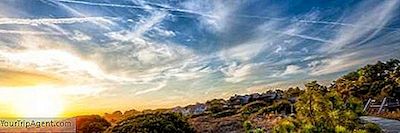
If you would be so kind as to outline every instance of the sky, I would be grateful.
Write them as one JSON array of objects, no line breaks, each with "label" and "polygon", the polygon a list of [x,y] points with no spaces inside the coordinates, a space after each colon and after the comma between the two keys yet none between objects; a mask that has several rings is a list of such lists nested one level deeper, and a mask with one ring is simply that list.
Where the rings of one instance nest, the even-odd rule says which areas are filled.
[{"label": "sky", "polygon": [[28,104],[46,107],[61,106],[53,110],[63,110],[64,114],[70,115],[109,112],[117,110],[166,108],[191,104],[217,98],[226,98],[235,94],[242,94],[260,92],[278,88],[285,89],[291,86],[303,87],[304,83],[314,80],[327,84],[344,74],[365,65],[400,57],[400,0],[337,0],[333,1],[315,0],[240,0],[233,1],[225,0],[154,0],[0,0],[0,98],[0,116],[15,115],[15,111],[34,108],[24,108]]}]

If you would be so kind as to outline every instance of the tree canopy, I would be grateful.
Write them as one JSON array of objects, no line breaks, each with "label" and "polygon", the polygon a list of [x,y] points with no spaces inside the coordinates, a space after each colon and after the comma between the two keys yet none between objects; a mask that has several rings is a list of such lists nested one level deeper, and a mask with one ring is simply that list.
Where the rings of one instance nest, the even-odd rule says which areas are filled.
[{"label": "tree canopy", "polygon": [[340,93],[345,97],[354,96],[364,100],[369,98],[382,99],[385,97],[400,98],[400,61],[396,59],[392,59],[384,63],[380,61],[373,65],[367,65],[361,68],[356,71],[348,73],[335,81],[331,88],[337,89],[339,93]]},{"label": "tree canopy", "polygon": [[157,133],[187,133],[194,132],[193,128],[188,124],[185,118],[178,114],[174,113],[165,113],[158,112],[154,113],[147,113],[131,117],[124,120],[120,122],[115,126],[111,129],[111,132],[128,132]]}]

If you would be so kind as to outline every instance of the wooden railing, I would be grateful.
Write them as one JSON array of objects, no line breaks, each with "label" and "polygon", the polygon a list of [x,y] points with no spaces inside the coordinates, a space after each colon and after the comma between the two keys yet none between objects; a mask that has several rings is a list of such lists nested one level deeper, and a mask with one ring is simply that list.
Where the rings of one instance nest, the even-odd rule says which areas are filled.
[{"label": "wooden railing", "polygon": [[370,98],[367,102],[364,107],[363,112],[374,113],[377,109],[377,112],[378,114],[382,112],[387,111],[393,110],[400,109],[400,103],[399,99],[394,99],[386,98],[386,97],[381,101],[383,102],[379,102],[376,100],[374,100]]}]

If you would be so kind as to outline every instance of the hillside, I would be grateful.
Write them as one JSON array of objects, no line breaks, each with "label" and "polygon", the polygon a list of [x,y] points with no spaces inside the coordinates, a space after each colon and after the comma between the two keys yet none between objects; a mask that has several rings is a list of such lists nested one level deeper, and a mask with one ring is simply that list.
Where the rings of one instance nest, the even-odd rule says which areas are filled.
[{"label": "hillside", "polygon": [[117,111],[111,114],[105,114],[102,119],[95,115],[97,121],[92,120],[92,123],[104,123],[104,120],[111,124],[92,124],[100,127],[96,128],[92,127],[93,131],[119,132],[120,130],[129,131],[136,131],[137,128],[145,128],[141,131],[152,132],[153,128],[167,129],[172,131],[181,132],[189,131],[198,132],[265,132],[269,131],[278,132],[304,131],[315,132],[380,132],[379,127],[374,124],[361,121],[357,116],[364,115],[361,110],[363,105],[363,101],[369,98],[380,99],[384,97],[395,98],[400,98],[400,60],[393,59],[384,63],[380,61],[373,65],[368,65],[357,70],[349,73],[337,79],[329,86],[324,86],[320,85],[315,81],[305,84],[305,89],[301,89],[297,87],[284,90],[266,91],[268,92],[233,96],[228,99],[216,99],[210,100],[205,103],[199,103],[183,107],[177,107],[169,109],[140,111],[132,110],[124,112]]}]

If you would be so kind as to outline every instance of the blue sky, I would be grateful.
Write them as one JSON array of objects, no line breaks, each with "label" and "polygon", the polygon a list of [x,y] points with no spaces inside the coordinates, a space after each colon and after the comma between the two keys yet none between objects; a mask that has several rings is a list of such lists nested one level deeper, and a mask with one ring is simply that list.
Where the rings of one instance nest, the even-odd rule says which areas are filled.
[{"label": "blue sky", "polygon": [[[17,71],[29,75],[37,75],[42,80],[53,79],[63,81],[51,85],[71,100],[84,106],[83,110],[110,109],[124,109],[135,108],[139,109],[169,107],[199,102],[215,98],[225,98],[234,94],[260,92],[275,88],[286,88],[290,86],[300,86],[311,79],[326,84],[345,73],[357,69],[363,65],[400,57],[400,0],[365,0],[361,1],[343,0],[332,1],[312,0],[244,0],[240,1],[204,0],[172,0],[168,1],[144,0],[1,0],[0,5],[0,72],[9,73]],[[90,103],[97,100],[96,106]],[[11,87],[3,84],[3,88]]]}]

